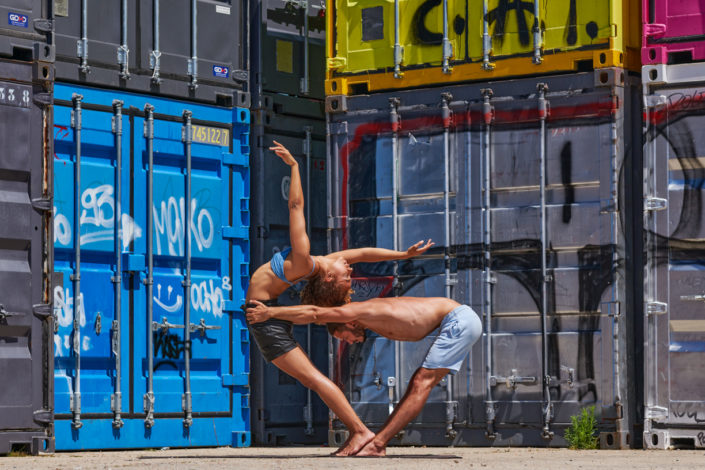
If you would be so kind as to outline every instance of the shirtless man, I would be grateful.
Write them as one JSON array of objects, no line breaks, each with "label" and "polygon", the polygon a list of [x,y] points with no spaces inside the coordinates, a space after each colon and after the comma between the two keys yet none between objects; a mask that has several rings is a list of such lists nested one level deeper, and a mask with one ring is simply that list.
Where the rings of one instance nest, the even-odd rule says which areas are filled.
[{"label": "shirtless man", "polygon": [[457,373],[465,356],[482,333],[482,325],[478,316],[471,308],[447,298],[429,298],[397,297],[393,298],[377,298],[361,302],[355,302],[337,307],[320,307],[312,305],[304,305],[288,307],[269,307],[254,300],[255,307],[248,308],[246,314],[248,323],[257,323],[274,318],[289,321],[295,324],[326,323],[331,334],[340,340],[351,343],[364,341],[364,330],[369,329],[390,339],[402,341],[419,341],[439,328],[438,336],[428,352],[424,362],[411,378],[405,394],[376,436],[355,455],[360,456],[385,456],[388,441],[420,413],[431,391],[445,375]]}]

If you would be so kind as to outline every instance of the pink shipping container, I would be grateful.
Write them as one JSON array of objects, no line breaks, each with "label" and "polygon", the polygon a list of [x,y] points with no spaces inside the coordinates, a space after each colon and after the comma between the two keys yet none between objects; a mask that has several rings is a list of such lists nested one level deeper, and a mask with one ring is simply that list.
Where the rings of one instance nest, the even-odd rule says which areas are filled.
[{"label": "pink shipping container", "polygon": [[653,64],[674,64],[705,60],[705,0],[642,0],[643,29],[642,34],[642,61],[644,65]]}]

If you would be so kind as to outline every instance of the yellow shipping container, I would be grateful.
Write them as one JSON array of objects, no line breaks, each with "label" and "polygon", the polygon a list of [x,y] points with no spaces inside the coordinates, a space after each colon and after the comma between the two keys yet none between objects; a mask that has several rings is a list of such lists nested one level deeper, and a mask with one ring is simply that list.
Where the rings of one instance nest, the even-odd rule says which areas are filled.
[{"label": "yellow shipping container", "polygon": [[613,66],[640,71],[641,25],[640,2],[632,0],[343,0],[328,0],[327,41],[327,94],[347,94],[457,82],[574,71]]}]

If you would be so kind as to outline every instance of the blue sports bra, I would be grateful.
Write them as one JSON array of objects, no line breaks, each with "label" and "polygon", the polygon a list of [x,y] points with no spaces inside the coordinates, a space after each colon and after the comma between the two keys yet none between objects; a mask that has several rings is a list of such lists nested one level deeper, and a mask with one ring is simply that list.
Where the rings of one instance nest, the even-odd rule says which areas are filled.
[{"label": "blue sports bra", "polygon": [[275,254],[272,258],[270,262],[270,266],[272,270],[277,277],[291,286],[303,279],[309,277],[314,271],[316,266],[315,263],[315,259],[312,258],[313,263],[313,267],[310,273],[307,275],[295,280],[292,282],[287,279],[284,273],[283,267],[284,261],[290,252],[292,247],[289,247]]}]

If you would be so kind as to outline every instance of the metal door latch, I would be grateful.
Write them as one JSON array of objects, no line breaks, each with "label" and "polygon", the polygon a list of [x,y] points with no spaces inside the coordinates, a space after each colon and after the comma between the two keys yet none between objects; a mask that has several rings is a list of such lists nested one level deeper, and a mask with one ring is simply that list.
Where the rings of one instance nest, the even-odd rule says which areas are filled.
[{"label": "metal door latch", "polygon": [[152,326],[152,330],[155,331],[162,330],[163,333],[166,333],[169,329],[173,329],[184,328],[184,325],[172,324],[168,322],[166,317],[163,316],[161,324],[153,320]]},{"label": "metal door latch", "polygon": [[705,301],[705,294],[701,294],[699,295],[683,295],[679,298],[683,301]]},{"label": "metal door latch", "polygon": [[504,382],[507,388],[515,389],[520,384],[534,384],[538,381],[536,377],[527,377],[517,376],[517,369],[512,369],[511,371],[512,375],[507,377],[499,376],[490,376],[490,386],[496,386],[500,383]]},{"label": "metal door latch", "polygon": [[[210,325],[206,325],[205,321],[202,317],[198,325],[191,323],[189,326],[189,331],[192,332],[199,331],[201,336],[205,336],[206,330],[215,329],[221,329],[221,326]],[[178,327],[184,327],[182,326],[175,326]]]},{"label": "metal door latch", "polygon": [[644,208],[645,211],[658,211],[666,209],[668,205],[667,199],[655,197],[647,197],[645,201]]},{"label": "metal door latch", "polygon": [[17,312],[10,312],[6,310],[3,304],[0,304],[0,320],[4,320],[8,317],[15,316],[22,316],[22,314]]},{"label": "metal door latch", "polygon": [[668,309],[668,304],[661,302],[654,301],[646,303],[646,311],[647,315],[658,315],[667,313]]}]

